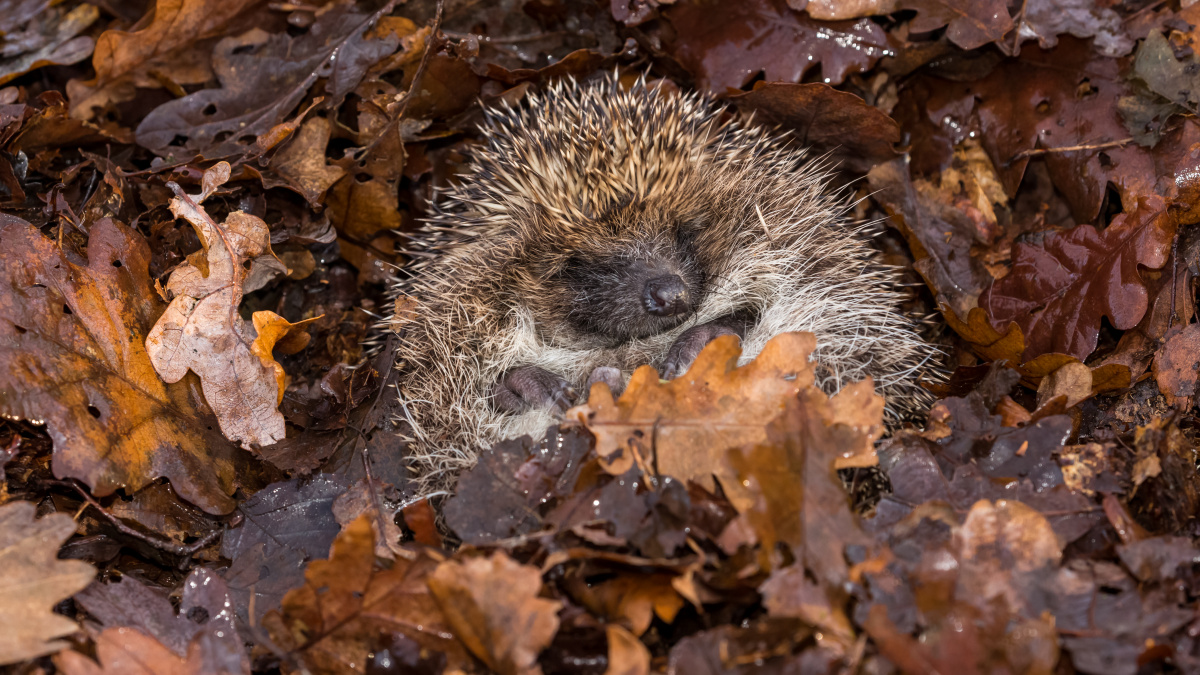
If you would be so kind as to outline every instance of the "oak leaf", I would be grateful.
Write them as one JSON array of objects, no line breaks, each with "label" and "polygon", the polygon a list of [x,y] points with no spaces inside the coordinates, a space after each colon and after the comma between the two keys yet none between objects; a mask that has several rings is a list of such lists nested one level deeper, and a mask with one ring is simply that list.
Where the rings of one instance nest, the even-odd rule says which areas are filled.
[{"label": "oak leaf", "polygon": [[67,515],[54,513],[35,520],[36,507],[30,502],[16,501],[0,507],[0,585],[0,665],[13,664],[57,651],[69,645],[56,639],[77,631],[79,626],[67,617],[51,612],[54,605],[88,586],[95,574],[94,568],[81,561],[57,559],[59,546],[75,532],[75,522]]},{"label": "oak leaf", "polygon": [[503,675],[539,675],[543,672],[537,662],[538,654],[550,643],[558,629],[560,601],[538,598],[542,586],[540,569],[515,562],[500,550],[488,558],[471,558],[461,561],[447,561],[438,566],[428,581],[429,588],[456,636],[493,670]]},{"label": "oak leaf", "polygon": [[306,570],[304,585],[287,593],[280,610],[268,613],[262,622],[276,644],[294,654],[309,671],[317,673],[364,673],[382,632],[399,633],[418,643],[423,651],[446,654],[448,668],[464,668],[472,663],[470,656],[452,636],[450,624],[443,615],[426,584],[438,563],[427,555],[417,555],[411,560],[398,556],[391,569],[376,570],[375,544],[370,516],[363,516],[346,528],[335,540],[329,559],[313,561]]},{"label": "oak leaf", "polygon": [[226,513],[234,506],[228,496],[234,490],[233,448],[210,430],[213,419],[201,413],[193,382],[166,387],[155,372],[143,341],[162,305],[152,290],[148,273],[150,247],[137,232],[108,218],[99,220],[92,226],[87,246],[87,264],[81,264],[28,223],[0,213],[0,369],[10,375],[0,380],[0,413],[11,417],[44,421],[55,446],[53,465],[55,476],[80,478],[100,497],[122,487],[132,492],[165,475],[183,498],[210,513]]},{"label": "oak leaf", "polygon": [[156,639],[134,628],[116,627],[105,629],[95,638],[98,663],[74,651],[59,652],[54,661],[59,671],[67,675],[237,675],[248,674],[249,670],[214,669],[204,658],[204,644],[199,640],[195,640],[189,645],[187,657],[180,657]]},{"label": "oak leaf", "polygon": [[67,11],[61,8],[49,9],[34,20],[28,30],[32,33],[34,24],[41,34],[25,52],[0,60],[0,85],[35,69],[50,65],[69,65],[87,58],[92,52],[95,42],[91,36],[79,35],[99,18],[99,11],[94,5],[83,3]]},{"label": "oak leaf", "polygon": [[946,36],[950,41],[966,50],[975,49],[1003,38],[1011,29],[1013,25],[1005,0],[976,0],[964,2],[960,0],[900,0],[897,8],[916,10],[917,14],[908,26],[912,32],[925,33],[946,26]]},{"label": "oak leaf", "polygon": [[270,234],[263,220],[240,211],[231,213],[223,225],[215,222],[200,205],[229,175],[229,165],[222,162],[205,173],[203,190],[197,195],[187,195],[175,183],[170,184],[177,196],[169,202],[172,213],[192,224],[203,246],[204,258],[184,263],[172,273],[166,288],[173,299],[146,338],[146,349],[157,372],[168,383],[178,382],[190,369],[200,377],[206,401],[214,411],[225,437],[246,447],[269,445],[285,437],[284,417],[278,409],[286,382],[282,368],[270,355],[275,343],[294,325],[270,311],[255,312],[252,327],[238,315],[246,275],[244,264],[250,259],[270,252]]}]

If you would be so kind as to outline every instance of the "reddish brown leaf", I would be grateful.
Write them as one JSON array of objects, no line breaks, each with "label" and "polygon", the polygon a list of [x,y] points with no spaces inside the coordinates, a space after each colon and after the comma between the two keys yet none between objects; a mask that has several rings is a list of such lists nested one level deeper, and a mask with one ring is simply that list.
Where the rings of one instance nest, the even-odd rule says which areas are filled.
[{"label": "reddish brown leaf", "polygon": [[98,495],[107,495],[120,487],[135,491],[159,477],[167,477],[181,497],[207,511],[219,514],[231,510],[234,485],[233,448],[206,429],[215,421],[201,413],[188,382],[166,387],[156,374],[143,344],[154,318],[162,312],[162,304],[152,290],[148,276],[149,248],[137,232],[106,218],[92,227],[87,247],[88,264],[81,264],[26,222],[0,214],[0,271],[5,281],[0,291],[0,364],[16,376],[0,381],[0,411],[9,416],[46,421],[55,445],[54,470],[57,476],[80,478]]},{"label": "reddish brown leaf", "polygon": [[820,64],[824,83],[839,84],[848,74],[869,69],[891,49],[887,36],[879,26],[867,19],[826,23],[817,21],[788,7],[783,0],[750,0],[715,4],[691,0],[683,0],[663,12],[675,29],[676,37],[671,49],[675,57],[696,76],[701,87],[720,92],[729,87],[740,88],[761,72],[767,81],[798,82],[805,73]]},{"label": "reddish brown leaf", "polygon": [[825,84],[757,83],[751,92],[730,97],[740,110],[754,113],[756,120],[791,132],[797,140],[818,156],[833,150],[832,157],[852,170],[865,171],[875,164],[896,156],[892,146],[900,141],[900,130],[894,121],[878,109],[869,105],[859,97],[835,90]]},{"label": "reddish brown leaf", "polygon": [[1005,0],[974,0],[967,2],[952,0],[900,0],[898,8],[916,10],[917,14],[910,24],[912,32],[926,32],[947,26],[946,37],[955,44],[967,50],[975,49],[1003,38],[1013,25]]},{"label": "reddish brown leaf", "polygon": [[1160,390],[1167,398],[1169,404],[1175,404],[1178,399],[1185,402],[1185,407],[1189,407],[1186,402],[1196,395],[1196,387],[1200,372],[1200,324],[1191,324],[1182,330],[1170,336],[1154,355],[1153,371]]},{"label": "reddish brown leaf", "polygon": [[224,669],[213,669],[205,659],[204,644],[199,641],[191,642],[186,658],[180,657],[155,639],[133,628],[116,627],[106,629],[95,637],[98,663],[74,651],[66,651],[56,655],[55,664],[59,670],[67,675],[241,675],[243,671]]},{"label": "reddish brown leaf", "polygon": [[[91,54],[95,43],[92,37],[78,35],[99,18],[99,11],[95,6],[83,3],[69,10],[57,8],[45,12],[35,20],[40,39],[27,46],[27,51],[9,58],[0,59],[0,85],[38,68],[50,65],[68,65],[82,60]],[[34,30],[31,25],[27,30]]]},{"label": "reddish brown leaf", "polygon": [[1082,225],[1063,233],[1048,234],[1038,245],[1022,242],[1014,245],[1012,273],[994,283],[980,298],[980,304],[998,330],[1016,322],[1026,339],[1023,359],[1027,361],[1044,353],[1057,352],[1085,360],[1095,348],[1102,318],[1108,318],[1116,328],[1124,330],[1136,326],[1149,307],[1149,296],[1138,267],[1160,268],[1166,261],[1176,229],[1175,218],[1165,211],[1161,200],[1150,198],[1137,203],[1136,209],[1120,215],[1100,233],[1092,225]]}]

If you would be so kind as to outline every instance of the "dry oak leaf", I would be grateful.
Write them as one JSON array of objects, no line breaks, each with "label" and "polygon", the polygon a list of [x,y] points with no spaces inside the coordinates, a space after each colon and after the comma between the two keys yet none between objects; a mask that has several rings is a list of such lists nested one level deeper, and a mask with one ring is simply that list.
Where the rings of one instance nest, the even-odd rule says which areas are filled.
[{"label": "dry oak leaf", "polygon": [[1138,324],[1149,307],[1149,293],[1138,266],[1156,269],[1165,265],[1176,230],[1176,220],[1158,197],[1140,199],[1134,210],[1119,214],[1103,232],[1088,223],[1062,233],[1048,234],[1037,243],[1016,242],[1013,246],[1012,272],[992,284],[979,298],[979,304],[998,331],[1016,322],[1026,341],[1022,360],[1027,362],[1045,353],[1062,353],[1084,361],[1096,347],[1102,318],[1107,317],[1118,330],[1129,330]]},{"label": "dry oak leaf", "polygon": [[438,563],[426,555],[417,555],[411,560],[398,556],[390,569],[376,569],[375,543],[370,515],[364,515],[347,527],[334,542],[329,559],[310,562],[305,573],[305,585],[286,593],[280,610],[266,614],[262,622],[276,644],[295,655],[309,672],[323,674],[365,673],[381,633],[400,633],[419,644],[423,651],[446,654],[448,670],[471,668],[472,659],[453,634],[426,584]]},{"label": "dry oak leaf", "polygon": [[157,0],[152,10],[130,31],[107,30],[97,39],[92,61],[96,75],[91,81],[71,80],[67,85],[72,118],[89,119],[97,109],[134,99],[137,88],[160,88],[167,82],[179,90],[184,85],[204,83],[212,78],[210,59],[211,40],[232,28],[234,20],[248,9],[260,4],[263,0]]},{"label": "dry oak leaf", "polygon": [[236,671],[223,668],[213,669],[203,656],[204,644],[199,638],[190,643],[186,659],[179,657],[170,649],[154,638],[134,628],[118,627],[104,629],[95,638],[98,663],[75,651],[64,651],[55,656],[54,662],[59,671],[65,675],[243,675],[249,675],[249,670]]},{"label": "dry oak leaf", "polygon": [[1173,333],[1154,355],[1153,372],[1160,391],[1167,399],[1168,404],[1173,405],[1178,401],[1185,402],[1196,395],[1197,383],[1200,376],[1200,324],[1191,324],[1181,330]]},{"label": "dry oak leaf", "polygon": [[79,626],[73,621],[52,611],[53,606],[89,585],[96,574],[94,568],[81,561],[56,559],[60,545],[75,532],[75,522],[67,515],[54,513],[35,520],[36,508],[31,502],[15,501],[0,507],[0,634],[0,666],[28,660],[63,649],[69,644],[55,639],[78,631]]},{"label": "dry oak leaf", "polygon": [[542,585],[540,569],[515,562],[501,551],[495,551],[490,558],[471,558],[461,561],[452,560],[442,563],[429,578],[428,586],[455,635],[492,670],[503,675],[539,675],[543,672],[537,662],[539,653],[552,641],[559,626],[558,612],[562,606],[561,602],[538,597]]},{"label": "dry oak leaf", "polygon": [[623,627],[610,623],[606,628],[606,633],[608,641],[608,665],[603,675],[650,675],[651,654],[644,644],[635,636]]},{"label": "dry oak leaf", "polygon": [[306,199],[311,206],[317,207],[326,191],[346,173],[341,167],[326,162],[326,149],[332,130],[332,123],[324,117],[315,116],[304,123],[290,141],[271,159],[270,168],[280,179],[264,176],[263,185],[267,188],[281,186],[290,187]]},{"label": "dry oak leaf", "polygon": [[[645,366],[636,370],[620,400],[614,402],[607,386],[594,386],[587,403],[568,410],[567,417],[588,429],[597,438],[595,447],[606,471],[620,476],[636,463],[645,471],[653,467],[658,473],[682,480],[696,480],[712,486],[711,476],[717,475],[734,505],[744,510],[753,500],[724,460],[727,449],[765,442],[768,424],[783,412],[788,401],[813,384],[815,378],[807,358],[815,347],[815,338],[809,333],[784,333],[772,338],[752,362],[736,368],[741,351],[736,336],[723,336],[708,344],[685,375],[664,383],[653,368]],[[845,466],[867,466],[875,462],[868,442],[838,459]],[[877,397],[878,409],[882,413],[882,400]]]},{"label": "dry oak leaf", "polygon": [[54,444],[53,471],[59,478],[79,478],[99,497],[122,487],[132,493],[160,477],[167,477],[179,496],[210,513],[226,513],[234,506],[228,495],[234,491],[233,447],[209,429],[213,419],[201,414],[194,381],[167,387],[156,374],[144,345],[145,336],[163,307],[151,287],[148,270],[151,253],[145,240],[135,231],[106,217],[93,224],[87,246],[87,265],[81,264],[28,223],[0,213],[0,371],[9,375],[0,379],[0,415],[45,422]]},{"label": "dry oak leaf", "polygon": [[972,50],[1003,38],[1013,25],[1005,0],[899,0],[898,9],[916,10],[917,14],[908,26],[913,33],[924,33],[946,26],[946,37],[956,45],[966,50]]},{"label": "dry oak leaf", "polygon": [[248,448],[273,444],[285,437],[284,417],[278,408],[284,390],[285,374],[270,353],[276,342],[294,325],[271,312],[255,312],[252,327],[238,315],[246,273],[243,265],[248,259],[270,252],[270,234],[263,220],[240,211],[231,213],[223,225],[215,223],[200,203],[229,178],[229,164],[222,162],[205,172],[202,190],[198,195],[187,195],[175,183],[168,184],[178,195],[169,202],[172,213],[192,224],[202,244],[206,271],[189,260],[172,272],[166,288],[173,299],[146,338],[146,348],[156,371],[167,383],[178,382],[190,369],[200,377],[205,399],[214,412],[225,437]]}]

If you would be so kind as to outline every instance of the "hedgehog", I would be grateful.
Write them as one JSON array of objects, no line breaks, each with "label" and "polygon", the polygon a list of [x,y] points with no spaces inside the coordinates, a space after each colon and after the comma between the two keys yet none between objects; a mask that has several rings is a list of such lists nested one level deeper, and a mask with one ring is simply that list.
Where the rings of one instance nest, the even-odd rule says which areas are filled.
[{"label": "hedgehog", "polygon": [[412,238],[410,262],[394,286],[406,308],[387,322],[395,333],[397,385],[412,467],[426,492],[445,487],[487,447],[498,440],[545,432],[592,383],[605,382],[618,396],[632,370],[649,363],[667,380],[682,375],[707,343],[724,334],[741,338],[743,364],[754,358],[770,338],[788,330],[814,332],[818,346],[812,356],[819,386],[828,393],[869,376],[885,399],[892,423],[929,397],[918,381],[938,351],[902,310],[901,269],[882,264],[863,232],[868,226],[849,219],[854,205],[847,190],[832,189],[833,167],[790,141],[786,134],[737,117],[709,95],[670,90],[643,77],[625,87],[615,73],[585,83],[563,79],[516,105],[485,109],[480,142],[469,150],[469,171],[435,197],[432,212]]}]

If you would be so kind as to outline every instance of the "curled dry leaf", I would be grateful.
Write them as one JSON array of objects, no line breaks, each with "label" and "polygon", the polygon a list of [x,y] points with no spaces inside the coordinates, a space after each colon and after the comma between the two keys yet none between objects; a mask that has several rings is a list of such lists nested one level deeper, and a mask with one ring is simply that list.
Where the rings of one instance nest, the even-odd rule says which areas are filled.
[{"label": "curled dry leaf", "polygon": [[644,644],[635,636],[624,628],[618,625],[611,624],[606,627],[606,633],[608,640],[608,666],[603,675],[650,675],[651,654]]},{"label": "curled dry leaf", "polygon": [[43,35],[35,49],[8,59],[0,59],[0,85],[33,70],[49,65],[70,65],[91,56],[95,42],[92,37],[78,35],[99,18],[99,11],[94,5],[82,3],[68,11],[58,8],[46,12],[36,19]]},{"label": "curled dry leaf", "polygon": [[200,203],[229,177],[229,165],[223,162],[205,173],[202,193],[189,196],[172,183],[177,196],[170,201],[171,212],[192,224],[203,245],[205,270],[189,261],[172,272],[166,290],[175,297],[146,338],[146,349],[159,375],[168,383],[178,382],[190,369],[200,377],[206,401],[216,415],[225,437],[246,447],[271,445],[285,436],[284,416],[277,409],[283,394],[285,378],[282,368],[270,355],[276,341],[295,325],[269,311],[255,312],[252,328],[237,314],[243,293],[246,260],[270,251],[269,231],[261,219],[239,211],[230,214],[223,225],[215,223]]},{"label": "curled dry leaf", "polygon": [[36,505],[23,501],[16,501],[0,507],[0,596],[0,665],[13,664],[57,651],[69,645],[56,639],[79,630],[74,621],[51,611],[56,604],[86,587],[95,576],[95,569],[82,561],[57,560],[59,546],[75,532],[75,523],[68,515],[52,514],[35,520]]},{"label": "curled dry leaf", "polygon": [[[462,669],[471,664],[470,656],[452,636],[451,629],[426,585],[437,563],[426,555],[417,555],[411,560],[399,556],[389,570],[375,569],[375,546],[370,516],[362,516],[343,531],[335,541],[329,559],[310,562],[305,573],[305,584],[285,595],[281,611],[267,614],[263,622],[275,643],[300,660],[309,671],[321,673],[364,673],[382,633],[398,633],[417,643],[423,652],[446,654],[448,669]],[[495,580],[496,588],[512,582],[507,579]],[[521,630],[515,626],[504,626],[515,632]]]},{"label": "curled dry leaf", "polygon": [[88,484],[97,496],[110,494],[120,486],[132,492],[165,475],[181,497],[210,513],[226,513],[234,506],[228,495],[234,491],[233,448],[208,430],[212,418],[202,415],[187,383],[166,387],[155,373],[143,338],[163,307],[151,289],[148,271],[150,251],[146,241],[135,231],[106,217],[93,224],[87,246],[87,265],[83,265],[28,223],[0,214],[0,369],[11,375],[0,379],[0,412],[10,417],[45,421],[55,446],[53,468],[56,476],[77,478]]},{"label": "curled dry leaf", "polygon": [[515,562],[500,550],[488,557],[443,562],[428,579],[428,586],[453,632],[469,649],[492,669],[502,675],[539,675],[543,672],[537,662],[538,655],[551,642],[559,626],[558,612],[562,603],[538,597],[542,586],[540,569]]}]

